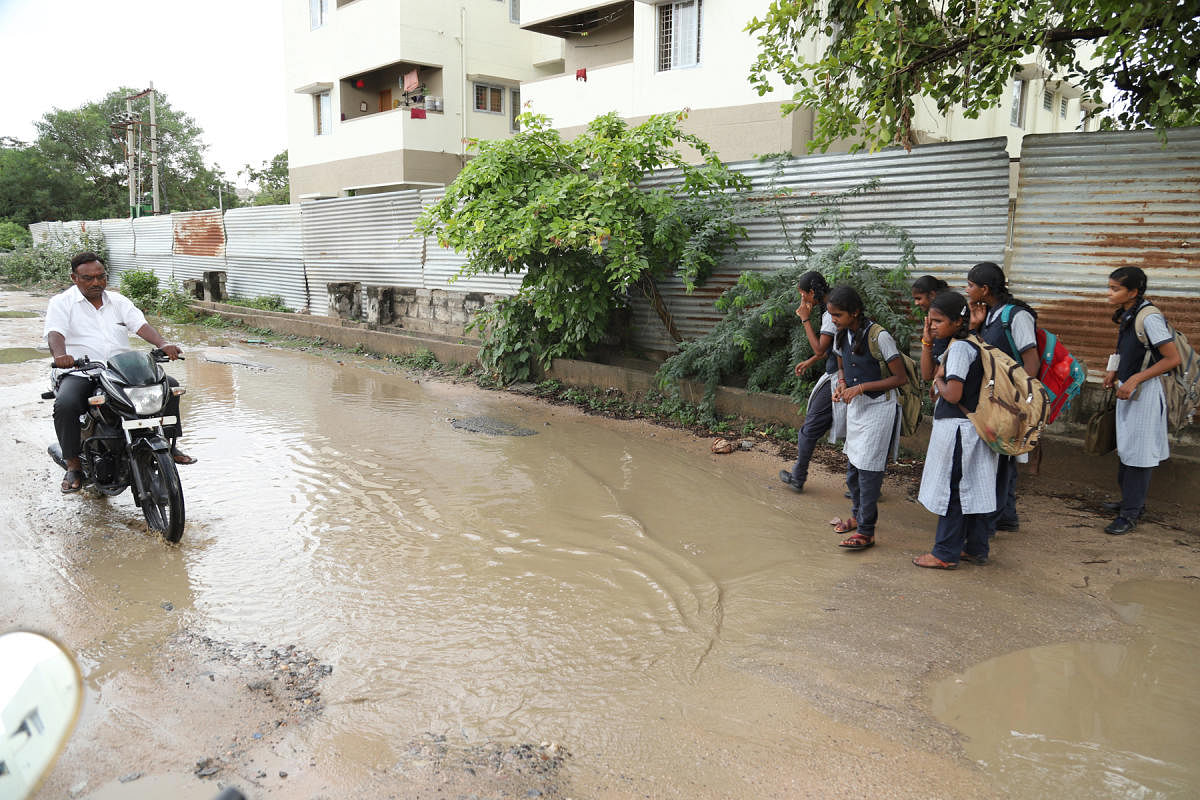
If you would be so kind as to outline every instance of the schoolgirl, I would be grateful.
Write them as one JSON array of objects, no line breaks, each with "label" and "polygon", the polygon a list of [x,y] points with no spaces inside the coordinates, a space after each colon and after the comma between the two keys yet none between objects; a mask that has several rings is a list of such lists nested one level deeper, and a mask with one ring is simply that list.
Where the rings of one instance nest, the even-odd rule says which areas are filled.
[{"label": "schoolgirl", "polygon": [[877,333],[879,353],[890,374],[885,374],[880,362],[871,352],[870,341],[875,323],[866,317],[862,299],[852,287],[843,285],[834,288],[829,295],[826,308],[838,330],[833,346],[838,360],[838,378],[832,401],[846,404],[847,411],[845,452],[848,458],[847,483],[851,495],[852,515],[848,519],[835,521],[835,532],[852,534],[839,544],[843,548],[861,550],[873,546],[877,514],[877,506],[887,461],[897,454],[899,435],[899,408],[897,390],[907,379],[896,341],[885,329]]},{"label": "schoolgirl", "polygon": [[780,470],[779,479],[797,492],[802,491],[807,478],[809,463],[817,441],[834,425],[832,390],[837,371],[837,359],[830,351],[836,329],[828,310],[823,310],[818,331],[814,331],[811,317],[814,308],[824,308],[829,288],[825,278],[820,272],[810,271],[799,277],[798,290],[801,302],[795,313],[801,318],[813,355],[794,367],[795,375],[800,376],[821,359],[825,359],[825,371],[810,393],[803,425],[798,433],[797,446],[798,451],[797,460],[790,470]]},{"label": "schoolgirl", "polygon": [[[1008,354],[1032,377],[1038,376],[1039,362],[1036,339],[1036,312],[1027,304],[1014,298],[1008,290],[1004,273],[999,266],[992,262],[977,263],[968,273],[966,294],[971,306],[971,329],[979,334],[981,339]],[[1028,461],[1028,455],[1016,456],[1000,456],[997,474],[997,505],[990,524],[990,533],[994,535],[997,530],[1013,531],[1019,529],[1019,520],[1016,509],[1016,464]]]},{"label": "schoolgirl", "polygon": [[1118,478],[1122,500],[1104,505],[1119,515],[1104,530],[1108,534],[1121,535],[1133,530],[1143,511],[1153,468],[1168,457],[1166,399],[1162,383],[1157,378],[1178,366],[1182,362],[1171,330],[1162,314],[1156,311],[1144,317],[1145,343],[1137,335],[1135,321],[1139,311],[1150,303],[1144,298],[1148,280],[1143,270],[1135,267],[1121,267],[1110,274],[1108,282],[1108,303],[1117,306],[1112,319],[1119,327],[1114,369],[1107,370],[1104,382],[1106,388],[1117,387],[1116,432],[1119,461]]},{"label": "schoolgirl", "polygon": [[[932,381],[934,365],[948,346],[948,340],[935,337],[931,331],[929,313],[934,297],[949,288],[947,282],[932,275],[924,275],[915,280],[910,288],[914,305],[924,316],[922,334],[922,344],[929,343],[930,347],[922,349],[921,374],[924,381]],[[924,356],[927,352],[931,357],[927,365]]]},{"label": "schoolgirl", "polygon": [[[917,567],[954,570],[962,559],[981,565],[987,562],[989,550],[989,521],[996,507],[996,476],[998,457],[980,438],[966,413],[976,410],[983,374],[978,348],[965,340],[968,331],[970,311],[966,299],[958,292],[946,291],[936,295],[929,313],[932,336],[947,339],[948,345],[934,376],[934,389],[937,396],[931,433],[918,498],[919,502],[939,517],[933,550],[912,560]],[[932,345],[923,341],[923,362]]]}]

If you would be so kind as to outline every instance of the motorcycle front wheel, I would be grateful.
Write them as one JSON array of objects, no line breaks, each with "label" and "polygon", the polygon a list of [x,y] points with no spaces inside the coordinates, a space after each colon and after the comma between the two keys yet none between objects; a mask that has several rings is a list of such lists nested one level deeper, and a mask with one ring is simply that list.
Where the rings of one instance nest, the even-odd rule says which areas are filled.
[{"label": "motorcycle front wheel", "polygon": [[161,533],[168,542],[178,542],[181,538],[185,522],[185,514],[183,493],[176,465],[168,452],[145,450],[138,451],[136,467],[140,472],[145,490],[141,498],[141,509],[150,528]]}]

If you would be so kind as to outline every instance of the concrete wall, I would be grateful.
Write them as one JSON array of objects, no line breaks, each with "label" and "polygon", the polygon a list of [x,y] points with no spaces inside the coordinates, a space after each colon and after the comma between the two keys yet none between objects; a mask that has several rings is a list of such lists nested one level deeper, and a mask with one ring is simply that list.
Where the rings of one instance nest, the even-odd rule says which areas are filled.
[{"label": "concrete wall", "polygon": [[394,293],[393,311],[394,325],[409,331],[461,337],[465,335],[464,329],[478,310],[496,301],[498,295],[475,292],[458,292],[435,289],[421,289],[397,286]]}]

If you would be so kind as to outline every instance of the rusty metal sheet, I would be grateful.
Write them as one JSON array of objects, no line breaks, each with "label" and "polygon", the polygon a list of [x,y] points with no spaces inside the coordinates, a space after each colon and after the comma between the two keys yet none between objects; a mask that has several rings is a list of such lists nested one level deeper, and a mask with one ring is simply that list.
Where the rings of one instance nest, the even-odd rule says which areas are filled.
[{"label": "rusty metal sheet", "polygon": [[1117,332],[1106,299],[1107,274],[1119,266],[1136,266],[1147,272],[1148,296],[1162,309],[1169,321],[1196,343],[1200,340],[1200,128],[1171,130],[1165,147],[1153,132],[1112,132],[1033,135],[1024,137],[1008,273],[1014,293],[1038,309],[1040,324],[1056,333],[1068,348],[1088,365],[1091,379],[1100,380],[1108,354],[1114,351]]},{"label": "rusty metal sheet", "polygon": [[174,243],[172,252],[177,256],[198,256],[225,259],[226,238],[222,210],[211,209],[203,211],[172,213]]}]

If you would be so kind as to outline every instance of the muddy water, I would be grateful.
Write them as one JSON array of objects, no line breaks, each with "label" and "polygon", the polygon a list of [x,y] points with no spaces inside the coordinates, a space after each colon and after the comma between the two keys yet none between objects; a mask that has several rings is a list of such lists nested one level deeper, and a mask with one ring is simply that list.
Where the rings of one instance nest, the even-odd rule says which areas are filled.
[{"label": "muddy water", "polygon": [[1117,585],[1110,596],[1118,615],[1135,629],[1128,643],[1084,642],[1040,647],[1009,654],[979,665],[937,687],[932,695],[935,714],[968,735],[967,751],[1015,797],[1043,796],[1052,788],[1056,796],[1066,798],[1158,798],[1192,796],[1200,782],[1200,741],[1196,736],[1200,710],[1200,688],[1195,680],[1200,644],[1200,586],[1178,582],[1134,581]]},{"label": "muddy water", "polygon": [[[186,446],[201,462],[183,471],[189,522],[181,545],[145,562],[120,564],[121,581],[154,581],[150,596],[172,597],[178,610],[194,615],[209,634],[224,640],[296,644],[336,666],[323,686],[326,744],[371,766],[388,765],[411,738],[426,731],[476,741],[488,738],[564,742],[571,750],[669,763],[672,749],[653,726],[703,712],[713,694],[739,696],[727,673],[731,651],[745,658],[769,647],[766,631],[776,631],[845,574],[844,554],[830,546],[829,529],[806,531],[761,481],[653,438],[620,436],[570,412],[522,404],[510,395],[490,395],[295,353],[253,350],[236,359],[215,351],[171,368],[190,389],[185,398]],[[455,429],[451,420],[487,415],[536,432],[533,436],[491,436]],[[97,670],[137,652],[133,643],[95,654]],[[744,692],[745,715],[768,708],[778,697]],[[743,734],[738,719],[711,722]]]},{"label": "muddy water", "polygon": [[42,358],[49,360],[49,354],[47,350],[38,350],[33,348],[21,347],[15,347],[13,348],[0,348],[0,364],[12,364]]}]

